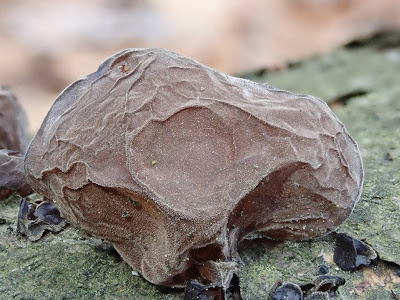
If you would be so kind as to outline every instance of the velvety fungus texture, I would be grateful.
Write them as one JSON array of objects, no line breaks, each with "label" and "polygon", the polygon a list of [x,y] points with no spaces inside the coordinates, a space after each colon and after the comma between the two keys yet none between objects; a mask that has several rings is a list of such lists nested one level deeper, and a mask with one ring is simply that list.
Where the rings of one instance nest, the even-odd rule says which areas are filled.
[{"label": "velvety fungus texture", "polygon": [[207,67],[193,60],[162,49],[128,49],[112,56],[102,63],[98,70],[67,87],[56,100],[28,149],[25,160],[27,179],[34,189],[55,203],[67,220],[90,234],[111,241],[122,257],[148,280],[156,284],[180,287],[190,280],[197,280],[203,284],[218,284],[227,289],[238,264],[237,244],[251,233],[279,240],[301,240],[323,235],[337,228],[351,213],[360,195],[363,179],[363,171],[359,149],[342,124],[323,101],[311,96],[297,95],[262,84],[229,76]]}]

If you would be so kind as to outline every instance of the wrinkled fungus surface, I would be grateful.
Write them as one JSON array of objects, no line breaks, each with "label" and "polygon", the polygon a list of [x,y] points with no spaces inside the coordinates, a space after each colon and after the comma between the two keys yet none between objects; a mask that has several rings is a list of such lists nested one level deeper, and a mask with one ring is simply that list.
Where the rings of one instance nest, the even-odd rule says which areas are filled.
[{"label": "wrinkled fungus surface", "polygon": [[238,265],[237,243],[252,233],[279,240],[301,240],[323,235],[337,228],[350,214],[360,195],[363,173],[359,149],[342,124],[323,101],[311,96],[293,94],[270,86],[232,77],[209,68],[193,60],[162,49],[128,49],[109,58],[93,73],[67,87],[56,100],[27,151],[25,166],[28,183],[47,198],[53,201],[72,224],[98,237],[111,241],[124,259],[148,280],[156,284],[181,287],[193,278],[204,284],[214,283],[227,288]]}]

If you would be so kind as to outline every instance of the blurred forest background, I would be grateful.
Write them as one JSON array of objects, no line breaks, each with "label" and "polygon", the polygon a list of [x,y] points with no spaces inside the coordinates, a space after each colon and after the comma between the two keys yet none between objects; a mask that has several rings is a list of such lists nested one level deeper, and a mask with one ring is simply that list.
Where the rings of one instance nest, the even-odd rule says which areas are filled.
[{"label": "blurred forest background", "polygon": [[220,0],[65,0],[0,0],[0,85],[9,87],[16,93],[28,114],[32,132],[36,131],[57,95],[70,83],[94,71],[105,58],[116,52],[129,47],[162,47],[193,58],[207,65],[230,74],[239,74],[260,68],[277,69],[283,68],[291,62],[313,55],[329,51],[354,39],[370,35],[378,31],[400,29],[400,0],[250,0],[242,1]]}]

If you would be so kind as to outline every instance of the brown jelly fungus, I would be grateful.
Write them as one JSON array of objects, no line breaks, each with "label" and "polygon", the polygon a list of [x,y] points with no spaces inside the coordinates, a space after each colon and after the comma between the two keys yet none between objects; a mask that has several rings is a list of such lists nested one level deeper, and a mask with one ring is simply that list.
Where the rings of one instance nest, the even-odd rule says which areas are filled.
[{"label": "brown jelly fungus", "polygon": [[25,153],[27,147],[29,142],[28,131],[28,124],[26,115],[19,103],[15,95],[10,91],[1,87],[0,88],[0,149],[5,149],[14,150],[23,153]]},{"label": "brown jelly fungus", "polygon": [[97,71],[71,84],[57,98],[29,147],[25,160],[26,180],[37,191],[56,204],[65,218],[74,225],[97,237],[110,241],[123,258],[149,281],[160,285],[183,287],[192,279],[204,285],[217,284],[227,289],[238,267],[237,244],[251,233],[279,240],[303,240],[323,235],[334,230],[348,218],[360,196],[363,179],[363,170],[359,149],[342,124],[323,101],[312,96],[300,95],[276,89],[271,86],[229,76],[201,64],[192,59],[161,49],[127,49],[112,56],[103,62]]},{"label": "brown jelly fungus", "polygon": [[26,183],[24,168],[24,158],[22,154],[16,151],[4,149],[0,149],[0,200],[4,199],[11,195],[14,192],[18,192],[22,196],[29,195],[32,191],[31,187]]},{"label": "brown jelly fungus", "polygon": [[5,88],[0,87],[0,200],[5,199],[14,192],[18,192],[23,196],[28,195],[32,191],[29,185],[26,184],[24,169],[24,161],[23,154],[25,153],[29,141],[28,136],[28,125],[26,115],[16,98],[15,95]]},{"label": "brown jelly fungus", "polygon": [[346,234],[342,233],[337,235],[336,240],[336,244],[334,252],[334,261],[341,269],[346,271],[353,270],[357,268],[362,265],[369,266],[373,260],[377,258],[377,254],[373,248],[367,244]]}]

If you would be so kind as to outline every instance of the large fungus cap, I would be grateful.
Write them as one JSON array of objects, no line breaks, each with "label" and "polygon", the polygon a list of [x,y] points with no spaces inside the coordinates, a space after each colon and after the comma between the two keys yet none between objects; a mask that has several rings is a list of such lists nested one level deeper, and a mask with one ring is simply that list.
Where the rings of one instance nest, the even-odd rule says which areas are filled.
[{"label": "large fungus cap", "polygon": [[336,228],[349,216],[360,195],[363,173],[359,149],[342,124],[323,101],[311,96],[297,95],[262,84],[228,76],[190,59],[162,49],[128,49],[109,58],[93,73],[67,87],[56,100],[30,146],[25,161],[27,180],[35,189],[56,204],[64,216],[73,224],[89,233],[112,242],[123,258],[149,281],[160,285],[182,286],[192,278],[205,283],[216,282],[226,287],[235,271],[237,261],[236,244],[249,234],[254,233],[279,240],[300,240],[322,235]]}]

